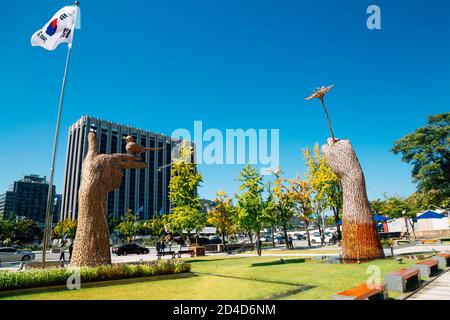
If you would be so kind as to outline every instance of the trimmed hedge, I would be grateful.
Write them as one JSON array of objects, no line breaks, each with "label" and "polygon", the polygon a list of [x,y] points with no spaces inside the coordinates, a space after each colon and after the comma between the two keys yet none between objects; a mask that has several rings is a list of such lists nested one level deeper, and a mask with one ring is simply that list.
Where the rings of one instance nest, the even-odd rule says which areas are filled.
[{"label": "trimmed hedge", "polygon": [[[183,273],[190,272],[190,265],[183,261],[179,260],[159,260],[146,263],[138,264],[121,264],[105,265],[94,267],[83,267],[79,269],[81,282],[91,282],[134,278]],[[74,274],[72,270],[61,268],[35,269],[32,268],[15,272],[11,271],[0,271],[0,291],[50,286],[66,284],[69,277]]]}]

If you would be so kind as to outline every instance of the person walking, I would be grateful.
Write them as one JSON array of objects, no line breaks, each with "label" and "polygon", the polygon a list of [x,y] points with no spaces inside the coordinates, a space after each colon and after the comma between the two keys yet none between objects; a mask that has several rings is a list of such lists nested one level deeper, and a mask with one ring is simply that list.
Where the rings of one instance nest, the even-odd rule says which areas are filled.
[{"label": "person walking", "polygon": [[72,241],[69,247],[69,263],[71,260],[73,249],[73,243]]},{"label": "person walking", "polygon": [[293,240],[292,236],[288,236],[288,246],[290,250],[293,250],[294,248],[293,244]]},{"label": "person walking", "polygon": [[257,238],[255,242],[256,247],[258,256],[261,256],[262,250],[262,240],[261,242],[260,238]]},{"label": "person walking", "polygon": [[65,252],[64,245],[61,245],[60,249],[60,253],[59,262],[63,262],[64,263],[66,262],[65,257]]},{"label": "person walking", "polygon": [[158,259],[162,258],[161,257],[161,239],[156,242],[156,246],[155,247]]}]

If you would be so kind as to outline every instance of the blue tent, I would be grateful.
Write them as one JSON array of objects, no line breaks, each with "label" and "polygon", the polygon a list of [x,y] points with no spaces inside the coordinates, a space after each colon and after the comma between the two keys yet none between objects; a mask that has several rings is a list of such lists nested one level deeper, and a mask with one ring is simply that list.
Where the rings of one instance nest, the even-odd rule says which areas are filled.
[{"label": "blue tent", "polygon": [[441,219],[445,217],[444,215],[430,210],[428,210],[416,218],[415,220],[426,219]]},{"label": "blue tent", "polygon": [[[390,219],[388,217],[380,216],[382,215],[375,214],[373,217],[373,218],[376,224],[377,223],[387,221]],[[340,220],[340,221],[335,224],[337,225],[342,225],[342,220]]]},{"label": "blue tent", "polygon": [[375,214],[373,217],[374,221],[377,223],[387,221],[390,219],[387,217],[385,217],[381,215]]}]

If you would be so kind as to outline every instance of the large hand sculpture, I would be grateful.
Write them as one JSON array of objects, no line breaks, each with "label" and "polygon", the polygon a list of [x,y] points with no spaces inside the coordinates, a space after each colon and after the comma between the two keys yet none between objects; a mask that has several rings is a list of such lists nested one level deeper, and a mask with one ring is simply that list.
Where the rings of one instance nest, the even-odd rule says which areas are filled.
[{"label": "large hand sculpture", "polygon": [[104,264],[110,264],[111,260],[107,212],[107,194],[120,186],[122,182],[123,174],[123,170],[131,168],[138,169],[144,169],[146,164],[137,160],[136,156],[127,154],[99,154],[98,149],[96,135],[93,133],[89,133],[88,138],[89,147],[88,152],[83,162],[82,167],[81,182],[78,195],[78,223],[71,263],[74,266],[94,266]]},{"label": "large hand sculpture", "polygon": [[369,202],[367,196],[365,181],[364,175],[357,157],[349,140],[338,140],[328,139],[327,144],[322,146],[322,150],[325,155],[330,166],[341,181],[343,192],[342,244],[343,256],[344,260],[368,260],[372,259],[383,258],[384,254],[377,231],[374,224]]}]

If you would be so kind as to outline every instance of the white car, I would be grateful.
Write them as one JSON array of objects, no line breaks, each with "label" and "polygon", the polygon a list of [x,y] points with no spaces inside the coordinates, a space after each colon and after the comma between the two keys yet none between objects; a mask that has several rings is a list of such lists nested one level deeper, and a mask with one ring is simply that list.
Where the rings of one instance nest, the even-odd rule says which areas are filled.
[{"label": "white car", "polygon": [[25,261],[29,261],[35,259],[35,254],[30,251],[18,250],[14,248],[8,247],[4,247],[0,248],[0,263],[10,262]]},{"label": "white car", "polygon": [[[313,234],[312,232],[310,236],[311,244],[316,244],[316,243],[320,244],[321,242],[321,237],[319,232],[314,232]],[[325,243],[332,243],[332,235],[329,233],[325,233],[325,235],[324,239]]]}]

